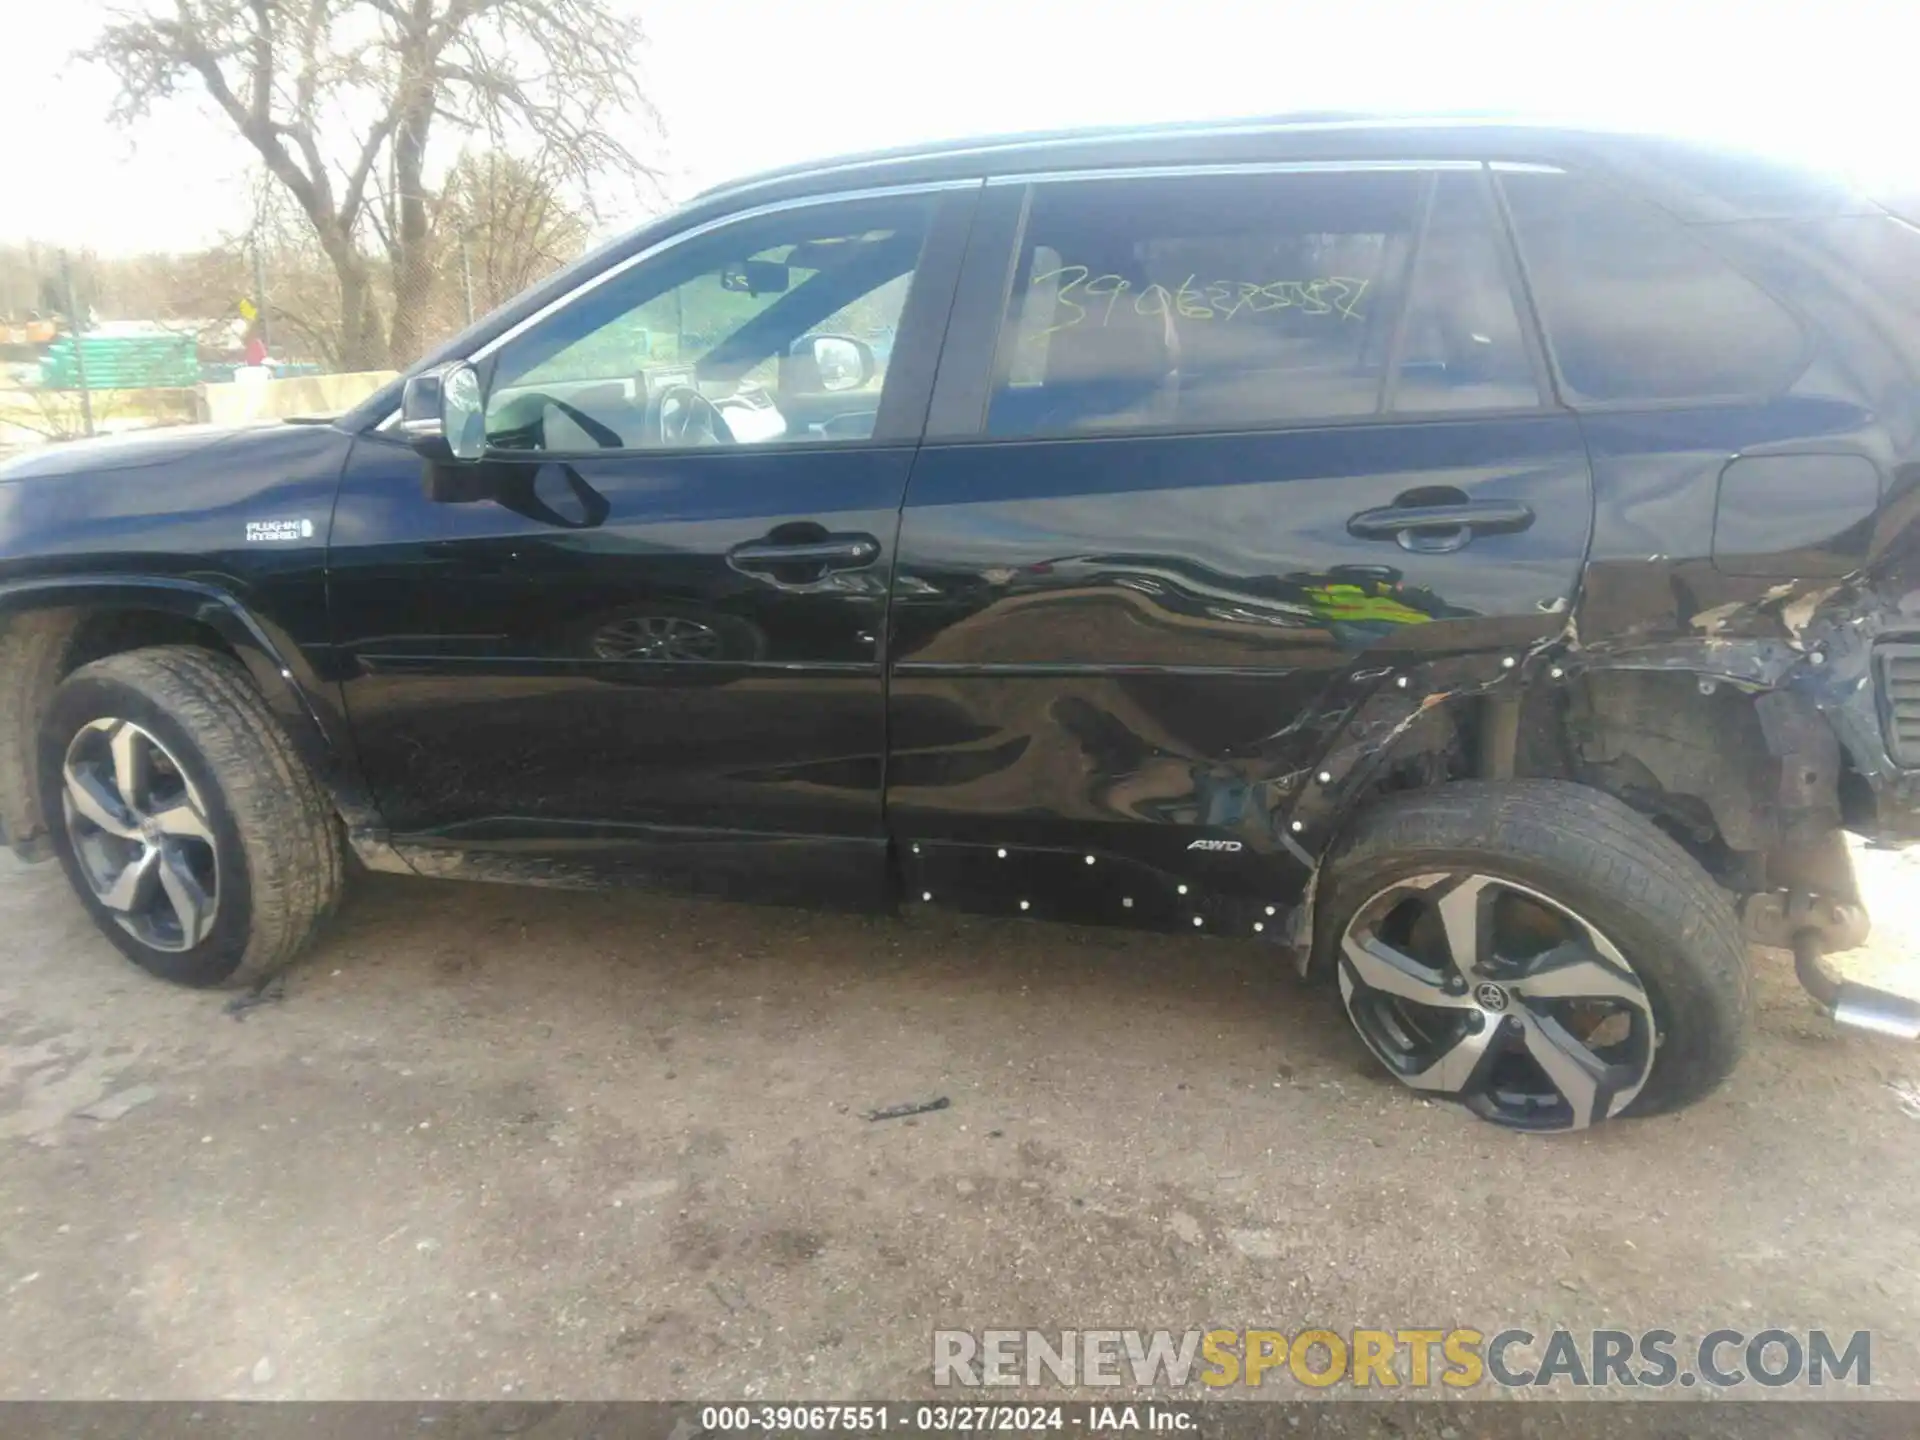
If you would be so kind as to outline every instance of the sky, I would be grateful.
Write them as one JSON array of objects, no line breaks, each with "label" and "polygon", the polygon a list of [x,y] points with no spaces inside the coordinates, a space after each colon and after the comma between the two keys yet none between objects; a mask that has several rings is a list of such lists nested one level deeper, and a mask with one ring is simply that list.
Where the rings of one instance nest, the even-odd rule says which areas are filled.
[{"label": "sky", "polygon": [[[1499,112],[1700,135],[1824,164],[1880,185],[1920,191],[1920,154],[1911,102],[1920,19],[1912,0],[1530,0],[1348,0],[1319,4],[1207,0],[611,0],[638,10],[650,35],[642,76],[667,125],[664,140],[633,129],[633,148],[662,156],[669,203],[716,182],[773,165],[923,139],[1079,124],[1229,117],[1321,108]],[[147,8],[161,0],[0,0],[0,243],[30,238],[109,253],[196,249],[244,229],[249,152],[199,98],[185,93],[131,129],[110,124],[111,78],[72,59],[114,8]],[[663,205],[622,192],[599,197],[612,226]]]}]

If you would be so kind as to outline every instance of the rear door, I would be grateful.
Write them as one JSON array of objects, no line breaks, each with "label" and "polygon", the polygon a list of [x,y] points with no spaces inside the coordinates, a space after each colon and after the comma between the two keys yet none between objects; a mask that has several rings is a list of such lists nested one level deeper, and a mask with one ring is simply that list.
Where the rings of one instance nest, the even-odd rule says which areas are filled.
[{"label": "rear door", "polygon": [[1576,421],[1552,405],[1485,169],[1477,164],[1312,165],[1021,178],[989,185],[950,327],[930,424],[906,497],[894,588],[888,811],[923,896],[1034,914],[1194,925],[1258,923],[1296,898],[1308,867],[1278,821],[1358,695],[1401,657],[1522,645],[1563,625],[1586,550],[1591,510],[1587,460]]}]

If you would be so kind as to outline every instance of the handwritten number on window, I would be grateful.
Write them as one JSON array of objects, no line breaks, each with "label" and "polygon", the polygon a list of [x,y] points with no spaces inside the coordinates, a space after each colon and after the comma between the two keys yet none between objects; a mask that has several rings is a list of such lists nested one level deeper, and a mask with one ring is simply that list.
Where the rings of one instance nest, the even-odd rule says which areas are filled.
[{"label": "handwritten number on window", "polygon": [[1341,320],[1364,320],[1360,305],[1370,280],[1344,276],[1259,281],[1218,279],[1203,281],[1191,274],[1172,290],[1156,282],[1135,292],[1129,281],[1115,273],[1092,275],[1089,266],[1074,264],[1031,277],[1030,292],[1057,281],[1055,323],[1029,337],[1033,340],[1089,322],[1102,326],[1108,325],[1117,306],[1129,297],[1134,312],[1142,317],[1171,314],[1190,321],[1230,321],[1241,315],[1290,310],[1307,315],[1334,316]]}]

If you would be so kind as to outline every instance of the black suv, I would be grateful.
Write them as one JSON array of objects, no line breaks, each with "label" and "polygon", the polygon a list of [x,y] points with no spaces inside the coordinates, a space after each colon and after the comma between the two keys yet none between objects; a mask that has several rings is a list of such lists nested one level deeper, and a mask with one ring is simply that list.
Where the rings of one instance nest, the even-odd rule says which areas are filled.
[{"label": "black suv", "polygon": [[1913,1036],[1920,1007],[1832,979],[1820,957],[1866,934],[1842,827],[1897,839],[1920,801],[1920,584],[1908,531],[1920,494],[1920,231],[1832,180],[1676,142],[1512,125],[1315,119],[989,140],[853,159],[734,184],[591,256],[463,334],[407,379],[333,422],[147,436],[31,454],[0,470],[0,821],[23,857],[57,856],[103,931],[140,966],[192,985],[262,977],[287,964],[337,902],[350,850],[373,870],[560,884],[630,881],[809,903],[928,905],[1263,938],[1330,978],[1369,1049],[1407,1084],[1514,1127],[1556,1131],[1691,1102],[1735,1065],[1751,1007],[1747,940],[1793,947],[1810,990],[1839,1018]]}]

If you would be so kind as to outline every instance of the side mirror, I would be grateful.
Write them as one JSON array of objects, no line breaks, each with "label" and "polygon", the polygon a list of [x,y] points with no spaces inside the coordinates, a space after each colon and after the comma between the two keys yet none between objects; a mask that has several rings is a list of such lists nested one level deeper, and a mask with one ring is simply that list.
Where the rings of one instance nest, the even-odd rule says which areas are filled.
[{"label": "side mirror", "polygon": [[878,369],[874,351],[867,343],[850,336],[831,334],[804,336],[792,345],[781,383],[787,393],[833,393],[861,389],[873,379]]},{"label": "side mirror", "polygon": [[400,429],[407,442],[429,460],[471,462],[481,460],[486,449],[483,393],[474,366],[460,360],[409,377],[403,389]]}]

